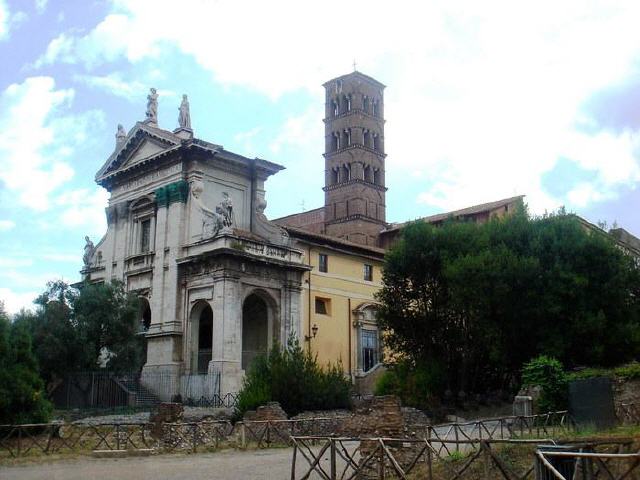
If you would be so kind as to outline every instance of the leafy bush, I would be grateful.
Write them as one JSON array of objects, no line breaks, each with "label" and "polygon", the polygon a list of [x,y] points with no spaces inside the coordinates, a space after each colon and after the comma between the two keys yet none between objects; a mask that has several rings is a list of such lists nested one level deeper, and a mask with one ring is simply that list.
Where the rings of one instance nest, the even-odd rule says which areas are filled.
[{"label": "leafy bush", "polygon": [[345,376],[340,364],[328,365],[325,370],[318,365],[317,358],[304,351],[297,340],[291,337],[286,347],[274,346],[267,355],[257,358],[249,369],[240,392],[235,416],[240,417],[248,410],[252,410],[269,401],[278,401],[288,415],[292,416],[306,410],[319,410],[341,408],[348,408],[350,404],[351,383]]},{"label": "leafy bush", "polygon": [[434,400],[441,392],[444,384],[444,376],[442,368],[434,363],[427,366],[423,365],[413,366],[409,361],[399,361],[389,367],[387,371],[382,374],[375,386],[375,395],[395,395],[399,397],[404,405],[424,409],[432,409]]},{"label": "leafy bush", "polygon": [[522,369],[522,381],[524,386],[540,386],[542,390],[537,406],[539,411],[544,412],[555,411],[565,409],[567,405],[567,376],[565,373],[561,362],[554,358],[543,355],[531,360],[524,365]]},{"label": "leafy bush", "polygon": [[0,424],[35,423],[49,422],[52,407],[46,398],[43,382],[39,375],[37,363],[32,351],[31,338],[28,330],[24,326],[10,323],[0,303]]}]

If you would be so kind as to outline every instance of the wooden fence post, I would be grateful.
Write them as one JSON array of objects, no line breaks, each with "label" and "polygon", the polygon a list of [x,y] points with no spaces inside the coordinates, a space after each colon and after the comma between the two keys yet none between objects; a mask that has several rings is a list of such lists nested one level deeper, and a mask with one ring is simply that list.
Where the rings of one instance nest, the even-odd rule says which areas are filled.
[{"label": "wooden fence post", "polygon": [[330,459],[330,476],[331,480],[336,480],[336,446],[335,444],[336,440],[334,439],[330,439],[331,444]]},{"label": "wooden fence post", "polygon": [[246,448],[246,427],[244,422],[242,422],[241,425],[241,445],[243,449]]}]

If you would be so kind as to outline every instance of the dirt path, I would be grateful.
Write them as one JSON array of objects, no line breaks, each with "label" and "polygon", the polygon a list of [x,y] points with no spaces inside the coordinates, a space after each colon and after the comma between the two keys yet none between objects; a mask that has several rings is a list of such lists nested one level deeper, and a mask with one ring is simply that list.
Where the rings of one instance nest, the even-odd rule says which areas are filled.
[{"label": "dirt path", "polygon": [[183,455],[178,454],[119,459],[105,459],[83,458],[45,463],[32,464],[8,467],[0,466],[0,479],[5,480],[131,480],[201,480],[214,480],[260,479],[277,480],[290,478],[292,448],[240,451],[230,450],[207,454]]}]

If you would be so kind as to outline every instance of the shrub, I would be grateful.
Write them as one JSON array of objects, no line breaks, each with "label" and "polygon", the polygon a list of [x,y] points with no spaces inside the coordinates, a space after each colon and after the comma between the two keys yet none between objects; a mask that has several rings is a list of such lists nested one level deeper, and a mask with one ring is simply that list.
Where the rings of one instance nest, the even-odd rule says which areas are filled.
[{"label": "shrub", "polygon": [[543,355],[531,360],[524,365],[522,369],[522,382],[524,386],[540,386],[542,389],[541,395],[537,403],[538,410],[541,412],[555,411],[565,409],[567,405],[567,376],[560,361],[554,358]]},{"label": "shrub", "polygon": [[388,369],[379,379],[374,390],[376,395],[395,395],[399,397],[404,405],[424,409],[431,409],[435,398],[441,393],[444,379],[443,370],[436,364],[413,366],[410,362],[402,360],[392,365]]},{"label": "shrub", "polygon": [[286,347],[274,346],[267,355],[257,358],[249,368],[239,395],[236,411],[236,417],[241,417],[247,410],[251,410],[270,401],[277,401],[289,416],[308,410],[319,410],[341,408],[348,408],[350,404],[351,384],[344,374],[341,364],[330,364],[324,369],[318,365],[317,358],[304,351],[297,340],[291,337]]}]

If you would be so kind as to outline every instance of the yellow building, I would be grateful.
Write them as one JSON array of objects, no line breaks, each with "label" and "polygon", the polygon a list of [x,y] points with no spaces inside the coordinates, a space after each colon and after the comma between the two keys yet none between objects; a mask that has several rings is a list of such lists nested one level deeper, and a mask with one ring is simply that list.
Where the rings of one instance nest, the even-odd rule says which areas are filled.
[{"label": "yellow building", "polygon": [[375,293],[381,286],[384,250],[376,247],[361,245],[322,234],[318,234],[293,227],[286,227],[297,248],[303,251],[306,260],[312,268],[304,274],[302,307],[303,311],[303,337],[307,348],[317,357],[320,364],[340,361],[345,371],[354,381],[359,389],[369,391],[381,363],[380,336],[375,318]]}]

